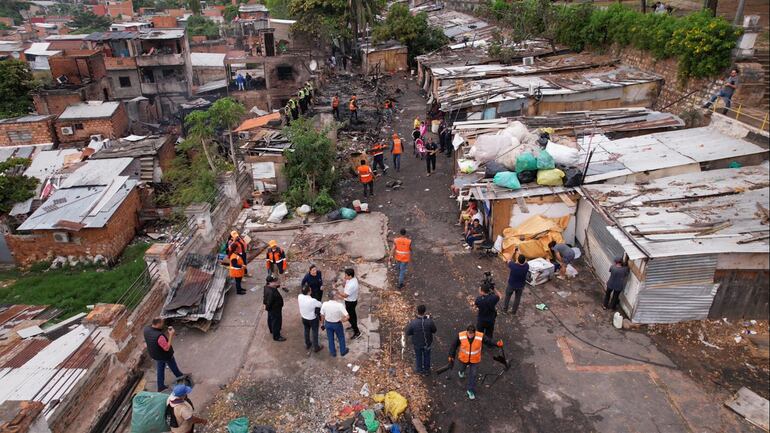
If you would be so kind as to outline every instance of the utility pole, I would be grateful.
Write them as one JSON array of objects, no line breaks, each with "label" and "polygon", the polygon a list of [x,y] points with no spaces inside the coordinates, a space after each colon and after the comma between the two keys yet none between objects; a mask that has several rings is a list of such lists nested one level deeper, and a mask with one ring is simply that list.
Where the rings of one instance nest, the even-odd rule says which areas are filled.
[{"label": "utility pole", "polygon": [[737,8],[735,17],[733,23],[736,26],[742,26],[744,17],[744,14],[745,0],[739,0]]}]

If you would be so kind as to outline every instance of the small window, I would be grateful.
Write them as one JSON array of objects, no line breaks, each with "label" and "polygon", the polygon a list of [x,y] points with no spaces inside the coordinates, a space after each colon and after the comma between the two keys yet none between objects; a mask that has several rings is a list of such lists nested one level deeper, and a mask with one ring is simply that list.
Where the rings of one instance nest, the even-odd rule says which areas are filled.
[{"label": "small window", "polygon": [[153,83],[155,82],[155,78],[152,70],[150,69],[144,69],[142,73],[144,78],[144,82],[149,83]]},{"label": "small window", "polygon": [[32,141],[33,137],[31,132],[27,131],[7,131],[7,135],[11,143],[27,143]]},{"label": "small window", "polygon": [[276,69],[278,80],[286,81],[287,80],[293,80],[293,70],[291,66],[278,66]]},{"label": "small window", "polygon": [[163,78],[167,78],[172,77],[175,75],[175,71],[172,69],[164,69],[162,72],[162,74]]},{"label": "small window", "polygon": [[126,76],[120,76],[119,79],[119,84],[121,88],[131,87],[132,84],[131,83],[130,77]]},{"label": "small window", "polygon": [[84,128],[83,124],[81,123],[76,123],[71,126],[75,129],[73,130],[83,130]]}]

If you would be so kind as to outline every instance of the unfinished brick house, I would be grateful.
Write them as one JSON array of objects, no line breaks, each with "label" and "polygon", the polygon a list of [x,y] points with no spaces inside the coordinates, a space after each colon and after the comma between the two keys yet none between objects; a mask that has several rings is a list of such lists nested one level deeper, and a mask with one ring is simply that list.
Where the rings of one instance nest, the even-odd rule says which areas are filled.
[{"label": "unfinished brick house", "polygon": [[33,93],[33,101],[37,113],[42,114],[60,115],[69,106],[84,101],[106,101],[111,99],[111,93],[110,84],[107,77],[107,71],[104,61],[104,54],[98,50],[66,50],[60,55],[48,59],[53,79],[52,84]]},{"label": "unfinished brick house", "polygon": [[43,144],[55,144],[58,142],[54,129],[54,116],[48,115],[29,115],[14,118],[0,119],[0,146],[13,146]]},{"label": "unfinished brick house", "polygon": [[229,79],[234,80],[238,73],[244,74],[249,73],[259,84],[254,88],[243,91],[231,92],[231,95],[248,107],[256,106],[265,111],[270,111],[282,108],[291,97],[296,96],[296,92],[311,78],[308,62],[308,56],[289,54],[275,56],[228,56],[225,61],[231,75]]},{"label": "unfinished brick house", "polygon": [[69,147],[86,144],[90,141],[92,136],[99,135],[103,138],[115,139],[125,135],[129,126],[128,115],[122,103],[115,101],[91,101],[67,107],[61,114],[55,123],[57,136],[61,145],[65,147]]},{"label": "unfinished brick house", "polygon": [[140,170],[138,160],[131,158],[114,158],[116,159],[88,160],[59,171],[64,178],[59,186],[17,229],[15,234],[5,234],[6,241],[17,264],[25,265],[59,256],[92,256],[101,255],[109,259],[116,259],[132,239],[139,225],[138,212],[141,206],[137,185]]}]

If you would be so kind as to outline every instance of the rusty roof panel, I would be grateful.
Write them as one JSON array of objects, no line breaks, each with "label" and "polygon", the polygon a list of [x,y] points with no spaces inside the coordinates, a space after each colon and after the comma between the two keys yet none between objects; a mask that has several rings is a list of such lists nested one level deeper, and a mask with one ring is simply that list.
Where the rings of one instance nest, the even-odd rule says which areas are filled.
[{"label": "rusty roof panel", "polygon": [[20,368],[42,350],[50,344],[50,341],[46,339],[26,339],[28,340],[23,340],[15,347],[17,348],[22,347],[18,350],[13,350],[17,352],[0,367],[4,368]]}]

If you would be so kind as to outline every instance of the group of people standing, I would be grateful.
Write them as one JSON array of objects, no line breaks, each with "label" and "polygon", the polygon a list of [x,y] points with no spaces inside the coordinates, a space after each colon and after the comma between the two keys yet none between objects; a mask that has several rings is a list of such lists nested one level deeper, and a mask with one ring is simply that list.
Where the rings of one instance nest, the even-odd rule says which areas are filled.
[{"label": "group of people standing", "polygon": [[298,116],[307,114],[312,106],[314,101],[315,90],[312,81],[307,81],[305,85],[297,91],[297,95],[289,99],[289,100],[283,109],[283,114],[286,124],[290,124],[292,120],[296,120],[300,117]]}]

